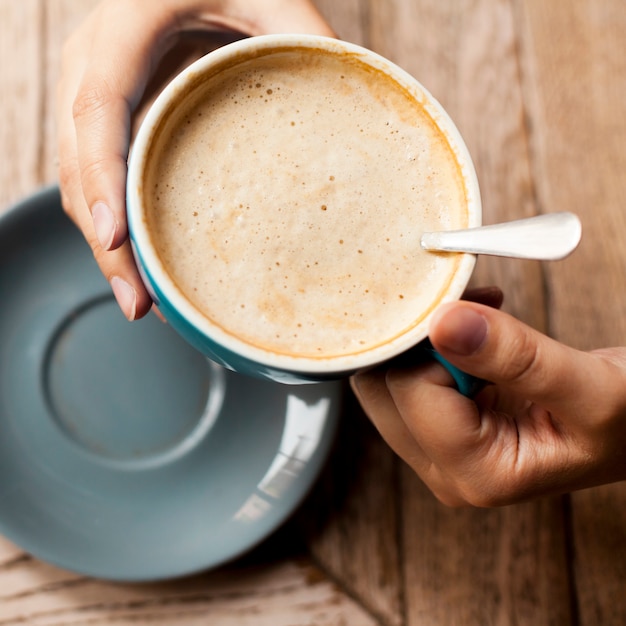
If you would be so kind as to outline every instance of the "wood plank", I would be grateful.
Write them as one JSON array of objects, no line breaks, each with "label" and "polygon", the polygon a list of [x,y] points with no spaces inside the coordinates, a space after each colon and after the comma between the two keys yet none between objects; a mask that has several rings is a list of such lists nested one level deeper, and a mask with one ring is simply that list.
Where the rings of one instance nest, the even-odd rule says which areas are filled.
[{"label": "wood plank", "polygon": [[[372,37],[380,52],[411,73],[438,99],[454,120],[466,142],[475,164],[481,189],[484,224],[535,215],[538,211],[534,198],[534,183],[530,170],[523,104],[520,89],[515,35],[509,3],[505,0],[493,1],[470,0],[438,2],[429,0],[388,2],[381,0],[373,5],[372,23],[376,24],[377,30]],[[473,284],[497,284],[505,290],[505,308],[534,327],[544,330],[546,322],[542,269],[540,263],[480,257],[474,275]]]},{"label": "wood plank", "polygon": [[365,417],[353,398],[349,398],[335,449],[316,489],[298,516],[300,526],[305,532],[310,553],[322,569],[387,626],[402,624],[403,609],[402,604],[401,551],[398,515],[399,511],[397,470],[398,460]]},{"label": "wood plank", "polygon": [[405,472],[404,539],[408,624],[423,626],[447,624],[472,625],[532,625],[547,624],[558,626],[573,623],[570,609],[562,507],[559,499],[547,499],[536,502],[497,509],[449,509],[435,501],[408,468]]},{"label": "wood plank", "polygon": [[[408,469],[403,472],[402,521],[407,624],[569,624],[571,613],[561,499],[549,500],[492,511],[458,511],[441,508]],[[410,3],[398,1],[372,3],[372,21],[379,30],[371,36],[380,51],[416,76],[441,102],[456,122],[474,158],[482,190],[485,221],[491,223],[537,213],[518,67],[516,30],[510,4],[504,1],[480,0],[453,1],[425,0]],[[505,288],[506,308],[538,329],[546,329],[546,308],[542,267],[539,263],[480,258],[474,279],[474,284],[497,284]]]},{"label": "wood plank", "polygon": [[529,0],[520,3],[518,23],[523,24],[522,57],[525,93],[532,122],[530,138],[538,201],[545,210],[572,210],[580,216],[583,223],[583,240],[575,254],[564,262],[546,266],[553,306],[551,313],[552,333],[568,344],[584,349],[623,344],[626,339],[626,298],[606,296],[620,292],[626,281],[626,247],[614,243],[616,235],[626,230],[626,213],[623,209],[626,157],[622,140],[626,126],[623,111],[626,94],[626,42],[623,35],[626,24],[626,10],[620,0],[610,0],[600,3],[588,0],[562,5]]},{"label": "wood plank", "polygon": [[169,583],[146,585],[117,585],[68,574],[37,561],[19,563],[12,568],[0,570],[0,623],[4,626],[17,626],[25,623],[38,626],[63,626],[91,624],[117,624],[130,626],[139,624],[191,626],[212,623],[228,626],[287,626],[293,624],[309,624],[371,626],[377,624],[355,602],[346,596],[317,569],[306,562],[283,561],[259,566],[233,566],[201,576]]},{"label": "wood plank", "polygon": [[325,18],[341,39],[369,47],[370,22],[369,3],[365,0],[342,0],[340,3],[335,0],[313,0],[315,4]]},{"label": "wood plank", "polygon": [[580,617],[579,626],[593,626],[599,624],[610,626],[621,626],[626,623],[626,599],[624,595],[626,576],[626,515],[624,511],[626,504],[626,484],[619,483],[577,493],[572,498],[573,560],[576,588],[576,600]]},{"label": "wood plank", "polygon": [[42,128],[42,135],[43,141],[41,153],[42,157],[41,176],[43,184],[50,184],[58,180],[57,149],[56,137],[57,133],[55,116],[56,108],[56,88],[60,75],[62,46],[67,37],[71,34],[99,2],[99,0],[40,0],[43,16],[45,48],[43,62],[42,88],[46,96],[43,103],[42,110],[43,121]]},{"label": "wood plank", "polygon": [[0,47],[2,86],[0,93],[0,109],[2,116],[0,127],[0,144],[3,149],[3,157],[0,166],[0,208],[16,201],[29,192],[41,181],[43,110],[44,95],[40,78],[43,70],[43,14],[39,0],[25,0],[21,2],[0,2],[0,21],[2,32]]},{"label": "wood plank", "polygon": [[[626,11],[621,0],[608,0],[600,3],[588,0],[570,3],[546,3],[539,0],[517,1],[518,21],[522,26],[522,68],[526,97],[533,122],[531,141],[539,203],[547,208],[574,210],[583,221],[583,240],[579,249],[566,263],[551,265],[547,273],[552,302],[550,326],[553,335],[571,345],[584,349],[624,344],[626,340],[626,298],[621,296],[626,278],[626,248],[621,242],[626,220],[623,203],[626,192],[626,152],[622,144],[626,129],[623,104],[626,99]],[[574,560],[579,622],[582,626],[599,624],[616,626],[626,623],[626,599],[623,594],[626,566],[626,483],[578,492],[572,498],[572,518]]]},{"label": "wood plank", "polygon": [[[44,147],[43,130],[45,123],[44,106],[45,94],[41,78],[44,74],[45,54],[45,19],[40,0],[25,0],[19,3],[9,2],[0,3],[0,48],[2,89],[0,93],[0,143],[4,155],[0,163],[0,212],[29,193],[43,182],[43,153]],[[0,536],[0,566],[6,566],[27,559],[22,550]]]}]

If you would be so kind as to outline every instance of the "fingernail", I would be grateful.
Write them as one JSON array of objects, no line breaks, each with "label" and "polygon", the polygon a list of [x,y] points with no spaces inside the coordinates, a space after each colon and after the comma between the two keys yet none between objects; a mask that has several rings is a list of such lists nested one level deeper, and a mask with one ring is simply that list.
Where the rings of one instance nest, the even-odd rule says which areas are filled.
[{"label": "fingernail", "polygon": [[469,356],[479,350],[486,340],[488,331],[488,325],[485,317],[470,307],[463,306],[454,308],[442,316],[438,322],[435,335],[437,346],[461,356]]},{"label": "fingernail", "polygon": [[151,308],[152,311],[159,320],[163,323],[167,324],[167,321],[155,304],[153,304]]},{"label": "fingernail", "polygon": [[132,286],[122,279],[118,277],[113,277],[110,282],[114,295],[118,304],[122,311],[129,321],[134,321],[136,314],[136,309],[137,295],[135,290]]},{"label": "fingernail", "polygon": [[93,206],[91,212],[96,235],[100,244],[104,250],[109,250],[113,241],[116,230],[116,222],[112,211],[104,202],[96,202]]}]

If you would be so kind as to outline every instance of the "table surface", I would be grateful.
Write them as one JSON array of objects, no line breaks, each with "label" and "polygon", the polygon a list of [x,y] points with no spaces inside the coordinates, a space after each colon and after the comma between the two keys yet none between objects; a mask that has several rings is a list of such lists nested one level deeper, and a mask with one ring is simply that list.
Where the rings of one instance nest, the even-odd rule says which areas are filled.
[{"label": "table surface", "polygon": [[[263,545],[234,564],[189,579],[149,585],[121,585],[85,578],[34,559],[0,537],[0,625],[132,624],[308,625],[326,626],[523,625],[623,626],[626,622],[626,483],[494,510],[449,509],[439,504],[416,478],[385,446],[353,401],[348,403],[333,456],[314,490],[295,516]],[[486,223],[559,210],[576,211],[583,221],[583,241],[573,257],[553,264],[480,258],[473,283],[502,285],[506,293],[506,309],[530,324],[582,350],[626,342],[626,298],[620,295],[626,280],[626,247],[619,242],[625,229],[626,165],[626,6],[622,0],[574,0],[570,2],[530,0],[321,0],[317,3],[341,37],[377,50],[411,72],[443,103],[457,123],[474,158],[482,190]],[[53,99],[62,42],[95,3],[90,0],[0,0],[0,141],[5,155],[0,165],[0,207],[7,206],[56,179]]]}]

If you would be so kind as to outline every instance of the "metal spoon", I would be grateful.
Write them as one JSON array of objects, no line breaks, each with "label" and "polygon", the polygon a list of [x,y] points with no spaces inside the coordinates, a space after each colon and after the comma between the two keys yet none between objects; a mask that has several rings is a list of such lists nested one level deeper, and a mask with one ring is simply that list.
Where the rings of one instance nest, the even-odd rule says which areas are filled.
[{"label": "metal spoon", "polygon": [[580,241],[582,232],[580,220],[575,214],[568,212],[557,212],[498,224],[460,230],[423,233],[421,240],[422,248],[433,251],[465,252],[537,260],[556,260],[564,258],[574,250]]}]

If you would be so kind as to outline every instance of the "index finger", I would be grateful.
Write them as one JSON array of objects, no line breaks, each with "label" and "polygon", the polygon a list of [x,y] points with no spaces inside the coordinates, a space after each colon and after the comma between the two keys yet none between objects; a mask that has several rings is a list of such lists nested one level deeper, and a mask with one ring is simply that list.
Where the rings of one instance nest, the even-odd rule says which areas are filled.
[{"label": "index finger", "polygon": [[130,135],[131,114],[147,84],[159,39],[166,37],[167,29],[154,12],[147,12],[154,22],[146,25],[146,12],[140,13],[137,3],[112,3],[102,4],[98,20],[116,25],[113,29],[92,28],[91,55],[77,90],[71,109],[76,136],[77,160],[82,190],[86,204],[94,220],[98,240],[104,251],[118,248],[127,238],[125,207],[125,186]]},{"label": "index finger", "polygon": [[[416,473],[442,503],[452,506],[463,505],[467,503],[450,471],[467,462],[466,449],[475,447],[475,409],[472,402],[457,393],[453,387],[453,382],[445,370],[438,364],[432,363],[414,368],[390,370],[376,370],[355,375],[352,379],[352,387],[363,408],[386,442]],[[459,443],[459,432],[451,430],[464,420],[470,423],[468,431]],[[442,416],[452,416],[455,424],[442,420]],[[459,398],[464,406],[459,409]]]},{"label": "index finger", "polygon": [[267,32],[314,32],[332,36],[332,31],[312,4],[306,0],[275,1],[273,6],[265,1],[246,4],[213,2],[202,4],[179,1],[151,4],[148,9],[141,3],[112,0],[101,4],[97,22],[115,27],[93,29],[90,61],[86,68],[72,107],[76,136],[78,162],[84,197],[96,224],[96,233],[101,246],[106,250],[116,249],[127,237],[125,209],[125,187],[132,112],[139,102],[158,61],[172,44],[176,33],[187,28],[209,28],[219,26],[256,34]]},{"label": "index finger", "polygon": [[351,386],[364,411],[388,445],[403,459],[407,462],[418,475],[426,474],[430,466],[430,460],[413,436],[399,413],[388,389],[386,380],[387,371],[383,369],[377,369],[359,373],[351,377]]}]

